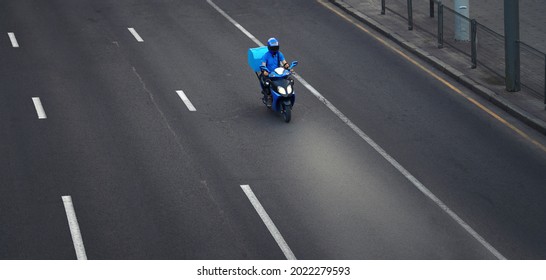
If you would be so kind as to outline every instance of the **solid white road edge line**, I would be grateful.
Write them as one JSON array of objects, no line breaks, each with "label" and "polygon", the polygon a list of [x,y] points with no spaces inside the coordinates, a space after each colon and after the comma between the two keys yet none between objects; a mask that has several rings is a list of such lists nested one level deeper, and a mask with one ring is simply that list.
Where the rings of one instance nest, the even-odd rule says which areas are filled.
[{"label": "solid white road edge line", "polygon": [[237,22],[233,19],[225,12],[216,5],[216,4],[209,0],[207,0],[208,3],[221,14],[229,21],[241,31],[258,45],[260,46],[264,46],[260,41],[243,27]]},{"label": "solid white road edge line", "polygon": [[78,260],[87,260],[87,258],[82,238],[79,226],[73,205],[71,196],[62,196],[62,198],[69,225],[70,230],[75,250],[76,254]]},{"label": "solid white road edge line", "polygon": [[296,260],[295,256],[273,222],[257,198],[251,189],[249,185],[239,185],[245,193],[248,198],[262,220],[275,240],[287,259],[290,260]]},{"label": "solid white road edge line", "polygon": [[134,28],[128,28],[128,29],[138,42],[143,42],[143,40],[139,34],[138,34]]},{"label": "solid white road edge line", "polygon": [[19,45],[16,38],[14,33],[13,32],[9,32],[8,35],[12,44],[12,45],[14,48],[18,48],[19,46]]},{"label": "solid white road edge line", "polygon": [[[463,220],[444,203],[419,181],[408,171],[360,129],[348,118],[314,88],[300,76],[296,74],[295,77],[318,99],[324,104],[345,123],[358,135],[372,147],[415,186],[421,192],[430,199],[454,220],[462,227],[483,246],[498,259],[506,259],[503,255],[490,244],[468,224]],[[233,24],[259,46],[264,46],[263,44],[210,0],[206,0],[209,4]]]},{"label": "solid white road edge line", "polygon": [[190,111],[196,111],[196,109],[190,101],[182,90],[178,90],[176,91],[179,96],[185,104],[189,110]]},{"label": "solid white road edge line", "polygon": [[33,97],[32,99],[39,119],[46,119],[47,117],[44,109],[42,105],[41,101],[39,97]]}]

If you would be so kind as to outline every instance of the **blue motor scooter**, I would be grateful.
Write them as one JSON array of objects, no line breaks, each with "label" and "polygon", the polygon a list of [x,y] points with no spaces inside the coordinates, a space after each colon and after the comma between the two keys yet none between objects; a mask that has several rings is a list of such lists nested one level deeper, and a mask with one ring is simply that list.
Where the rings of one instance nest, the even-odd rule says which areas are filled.
[{"label": "blue motor scooter", "polygon": [[[260,79],[260,67],[262,55],[267,51],[267,47],[261,47],[259,48],[255,48],[249,49],[249,58],[248,56],[249,65],[254,71],[260,82],[263,96],[262,101],[266,106],[276,112],[280,112],[285,122],[290,122],[292,108],[295,102],[294,80],[291,77],[292,73],[291,69],[299,63],[297,61],[293,61],[288,69],[281,67],[276,68],[273,72],[269,73],[269,76],[265,80]],[[268,90],[272,99],[270,104],[268,104],[268,97],[269,99]]]},{"label": "blue motor scooter", "polygon": [[[290,77],[292,68],[297,65],[297,61],[293,61],[288,70],[282,67],[276,68],[275,71],[271,72],[263,84],[261,78],[259,78],[262,89],[263,96],[262,101],[275,112],[280,112],[287,123],[291,121],[291,111],[295,101],[294,80]],[[267,98],[272,98],[270,106],[269,106]],[[270,93],[270,97],[267,93],[268,89]]]}]

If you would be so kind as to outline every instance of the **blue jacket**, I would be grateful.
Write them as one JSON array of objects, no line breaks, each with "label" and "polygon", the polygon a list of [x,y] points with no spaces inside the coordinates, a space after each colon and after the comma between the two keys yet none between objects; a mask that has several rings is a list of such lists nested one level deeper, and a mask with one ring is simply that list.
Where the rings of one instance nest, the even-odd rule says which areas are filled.
[{"label": "blue jacket", "polygon": [[281,63],[285,60],[284,56],[280,51],[275,55],[268,51],[262,58],[262,66],[259,68],[268,72],[273,72],[276,68],[281,67],[282,67]]}]

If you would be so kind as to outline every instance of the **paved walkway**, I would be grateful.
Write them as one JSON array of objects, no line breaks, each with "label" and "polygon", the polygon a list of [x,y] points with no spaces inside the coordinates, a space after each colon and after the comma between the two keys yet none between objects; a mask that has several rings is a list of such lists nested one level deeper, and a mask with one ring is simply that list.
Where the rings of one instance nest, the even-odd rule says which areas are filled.
[{"label": "paved walkway", "polygon": [[[523,87],[521,92],[514,93],[506,92],[503,78],[479,65],[477,69],[471,69],[469,57],[449,46],[438,50],[436,37],[432,35],[436,32],[436,19],[429,17],[429,0],[413,0],[414,5],[413,16],[416,24],[427,28],[416,28],[412,31],[408,30],[407,21],[391,11],[406,15],[406,0],[387,0],[387,7],[392,10],[383,15],[380,14],[381,6],[381,0],[330,0],[330,1],[407,49],[435,66],[487,99],[542,133],[546,135],[546,113],[543,97]],[[543,28],[546,24],[546,6],[542,0],[520,0],[520,39],[538,50],[546,51],[546,33]],[[498,33],[503,34],[503,3],[499,0],[483,0],[479,1],[471,1],[470,12],[470,17]],[[503,68],[504,62],[504,54],[488,55],[489,51],[482,51],[478,62]],[[478,44],[488,43],[498,50],[503,50],[504,42],[487,38],[479,33]],[[538,61],[536,65],[542,65],[540,72],[530,73],[536,76],[544,75],[543,61]],[[444,5],[453,8],[453,0],[443,0]],[[529,77],[522,68],[522,80]]]},{"label": "paved walkway", "polygon": [[[519,0],[520,16],[520,39],[524,42],[545,53],[546,53],[546,2],[543,0]],[[503,0],[484,0],[474,1],[470,0],[470,18],[473,18],[500,34],[504,34],[504,13]],[[444,5],[454,9],[453,0],[443,0]],[[414,0],[416,3],[424,0]]]}]

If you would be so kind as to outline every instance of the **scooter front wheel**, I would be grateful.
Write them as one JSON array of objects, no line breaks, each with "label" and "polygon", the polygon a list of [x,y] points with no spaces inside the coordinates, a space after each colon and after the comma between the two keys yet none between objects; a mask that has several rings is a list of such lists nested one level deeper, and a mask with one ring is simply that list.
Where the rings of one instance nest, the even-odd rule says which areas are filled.
[{"label": "scooter front wheel", "polygon": [[282,111],[283,118],[286,123],[289,123],[291,119],[291,106],[283,104],[283,113]]}]

